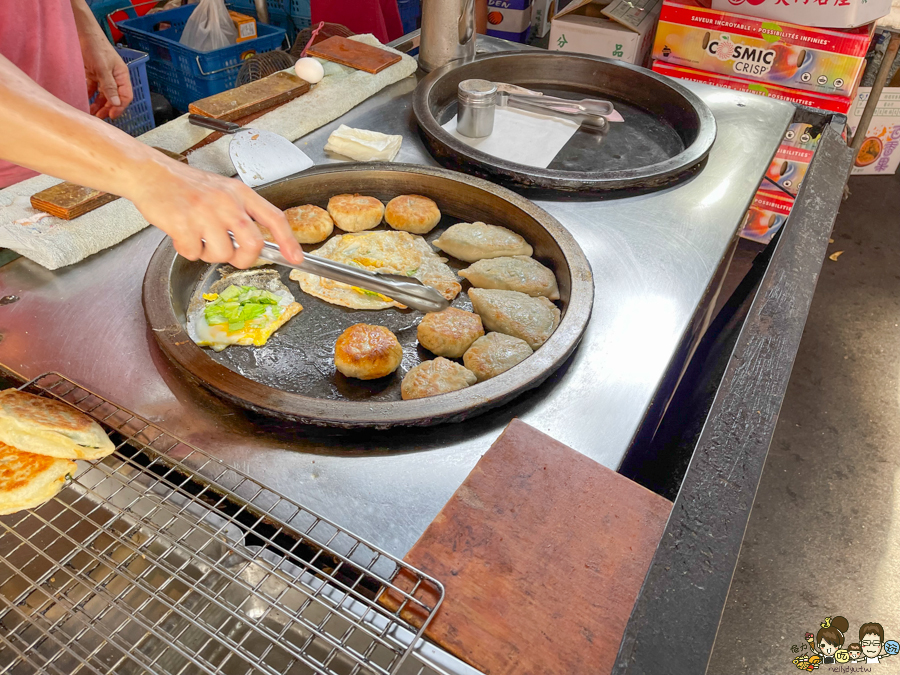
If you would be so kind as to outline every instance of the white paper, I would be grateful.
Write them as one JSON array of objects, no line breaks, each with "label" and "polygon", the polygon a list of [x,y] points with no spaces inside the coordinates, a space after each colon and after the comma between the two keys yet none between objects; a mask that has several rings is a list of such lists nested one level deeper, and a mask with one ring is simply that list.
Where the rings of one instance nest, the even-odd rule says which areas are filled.
[{"label": "white paper", "polygon": [[515,109],[496,107],[493,131],[491,135],[483,138],[471,138],[458,133],[456,129],[457,121],[456,115],[443,126],[446,131],[474,148],[498,158],[508,161],[538,168],[546,168],[578,129],[580,125],[576,122]]}]

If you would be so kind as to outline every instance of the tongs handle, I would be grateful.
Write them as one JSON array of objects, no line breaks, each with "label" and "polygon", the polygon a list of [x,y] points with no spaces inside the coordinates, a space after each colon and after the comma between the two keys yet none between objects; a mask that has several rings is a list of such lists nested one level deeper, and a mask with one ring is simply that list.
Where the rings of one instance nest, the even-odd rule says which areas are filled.
[{"label": "tongs handle", "polygon": [[606,116],[613,113],[614,107],[611,102],[597,99],[583,99],[578,101],[543,95],[535,95],[501,92],[501,105],[508,105],[523,104],[534,107],[572,115],[584,114],[598,116]]},{"label": "tongs handle", "polygon": [[[259,257],[281,265],[294,268],[313,275],[356,286],[365,290],[377,292],[405,305],[424,312],[439,312],[451,305],[436,289],[425,285],[415,277],[402,277],[398,275],[387,275],[374,273],[310,254],[305,254],[302,262],[298,264],[289,263],[281,253],[278,245],[273,242],[265,241]],[[235,244],[234,236],[229,232]]]}]

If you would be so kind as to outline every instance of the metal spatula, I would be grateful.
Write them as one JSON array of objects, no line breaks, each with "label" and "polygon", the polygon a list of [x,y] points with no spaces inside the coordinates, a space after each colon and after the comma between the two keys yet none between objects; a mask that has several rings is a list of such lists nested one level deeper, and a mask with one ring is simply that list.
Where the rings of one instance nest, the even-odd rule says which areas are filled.
[{"label": "metal spatula", "polygon": [[450,303],[435,289],[424,284],[416,278],[390,274],[373,273],[320,257],[305,253],[303,261],[299,264],[290,263],[283,257],[277,244],[266,241],[259,257],[281,265],[297,269],[310,274],[345,283],[382,294],[405,305],[424,312],[438,312],[449,307]]},{"label": "metal spatula", "polygon": [[244,183],[251,187],[257,187],[290,176],[313,166],[314,162],[301,150],[285,138],[275,133],[240,126],[234,123],[194,114],[189,114],[189,123],[232,135],[229,150],[230,157],[235,168]]}]

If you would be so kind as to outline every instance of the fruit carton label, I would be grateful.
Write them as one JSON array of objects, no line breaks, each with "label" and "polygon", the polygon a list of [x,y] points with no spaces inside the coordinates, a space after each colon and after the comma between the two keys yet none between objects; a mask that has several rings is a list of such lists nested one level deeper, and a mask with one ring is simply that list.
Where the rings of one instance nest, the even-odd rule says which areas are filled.
[{"label": "fruit carton label", "polygon": [[532,0],[488,0],[488,16],[487,35],[521,43],[527,42],[531,29],[532,7]]},{"label": "fruit carton label", "polygon": [[856,29],[845,32],[781,24],[691,5],[676,4],[667,0],[663,6],[652,57],[671,63],[720,74],[773,83],[786,87],[849,97],[863,67],[869,40],[869,29]]},{"label": "fruit carton label", "polygon": [[869,127],[854,164],[851,174],[864,175],[890,175],[895,173],[900,163],[900,120],[887,124],[875,122]]},{"label": "fruit carton label", "polygon": [[[852,174],[863,175],[887,175],[894,174],[900,164],[900,88],[887,87],[883,90],[878,102],[875,113],[865,133],[865,137],[854,163]],[[848,123],[854,133],[857,129],[862,113],[871,91],[870,87],[860,87],[856,102],[850,113]]]},{"label": "fruit carton label", "polygon": [[789,194],[795,197],[798,193],[813,157],[814,151],[800,147],[793,147],[783,143],[779,148],[767,171],[760,188],[763,192],[779,194]]},{"label": "fruit carton label", "polygon": [[654,60],[652,68],[655,72],[672,77],[731,89],[737,91],[755,94],[800,105],[846,114],[852,104],[853,98],[823,94],[790,88],[771,83],[765,83],[716,73],[712,73]]},{"label": "fruit carton label", "polygon": [[750,208],[744,218],[740,232],[740,237],[765,244],[769,242],[785,223],[790,213],[794,201],[791,197],[758,191]]},{"label": "fruit carton label", "polygon": [[784,22],[789,22],[802,25],[840,28],[855,27],[867,24],[891,12],[891,0],[712,0],[712,8]]}]

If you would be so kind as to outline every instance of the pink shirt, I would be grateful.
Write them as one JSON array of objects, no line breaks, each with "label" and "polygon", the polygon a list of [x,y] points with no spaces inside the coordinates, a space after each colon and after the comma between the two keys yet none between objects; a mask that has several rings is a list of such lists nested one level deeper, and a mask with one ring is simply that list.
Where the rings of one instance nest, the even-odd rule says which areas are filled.
[{"label": "pink shirt", "polygon": [[[0,0],[0,53],[53,95],[84,112],[89,111],[84,65],[70,0]],[[34,171],[0,160],[0,189],[36,175]]]}]

